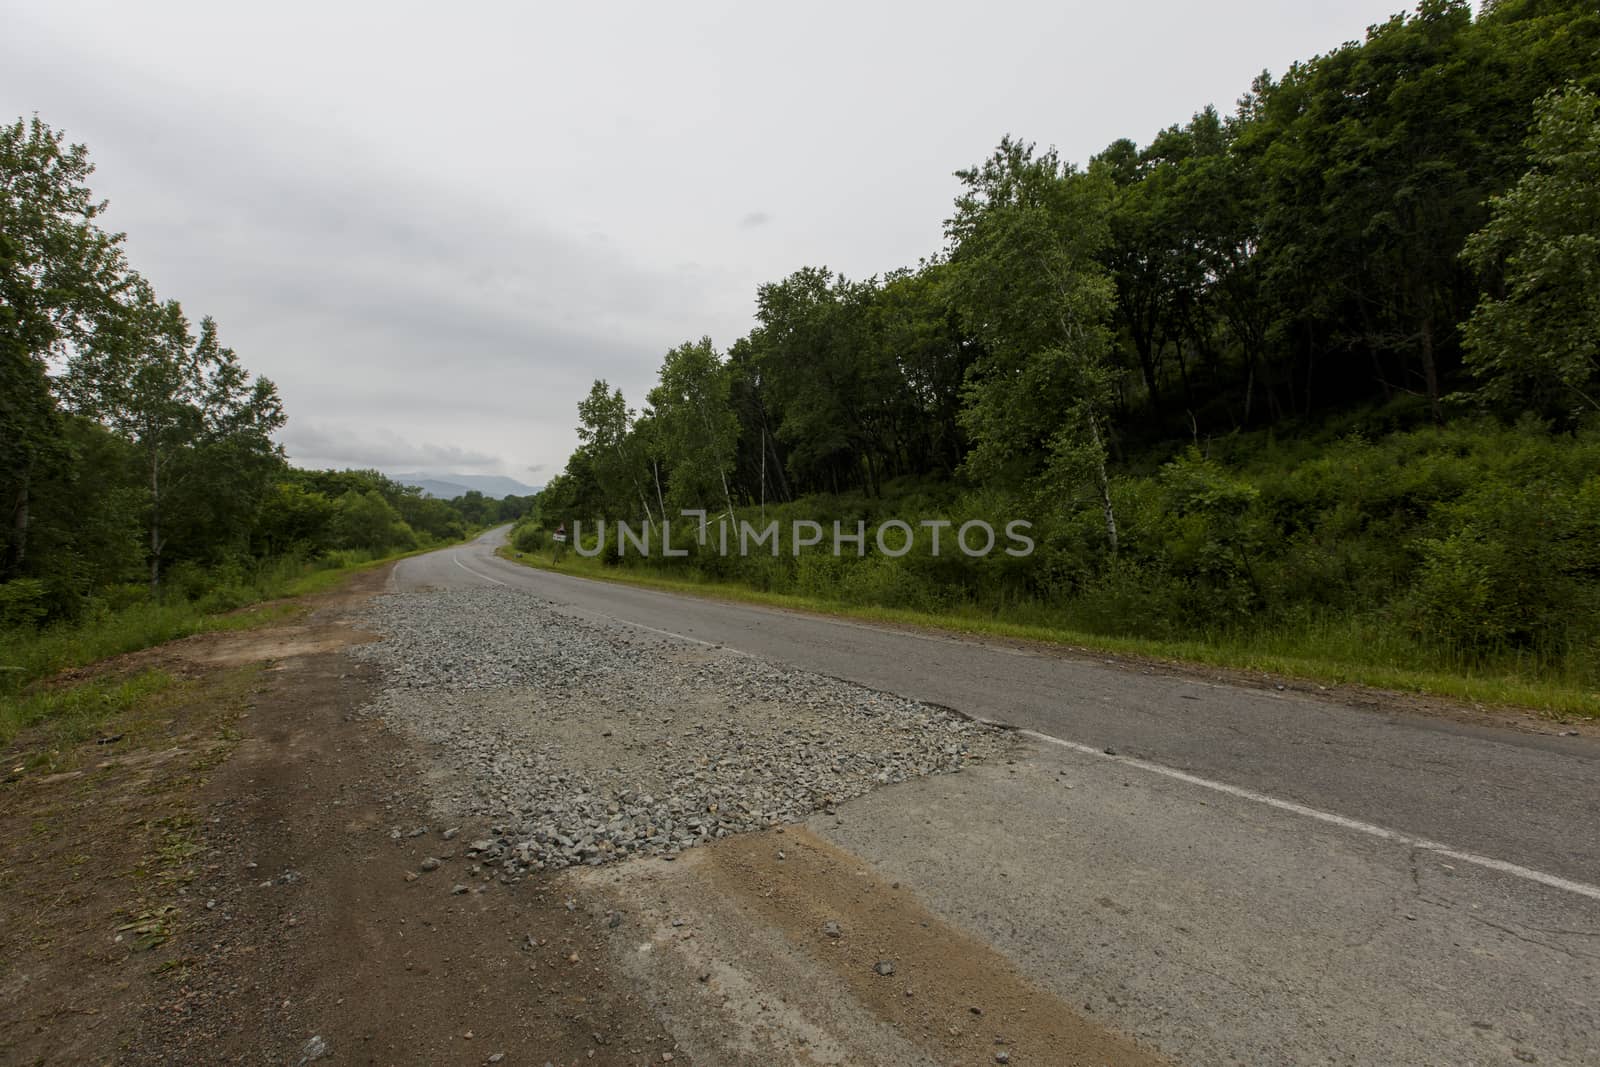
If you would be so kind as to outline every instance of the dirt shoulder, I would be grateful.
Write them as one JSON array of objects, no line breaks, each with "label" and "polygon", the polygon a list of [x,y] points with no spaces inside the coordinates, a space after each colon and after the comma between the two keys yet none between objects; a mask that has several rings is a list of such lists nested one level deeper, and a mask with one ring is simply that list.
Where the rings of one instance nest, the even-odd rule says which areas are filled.
[{"label": "dirt shoulder", "polygon": [[[0,1063],[427,1063],[660,1062],[673,1043],[599,966],[599,936],[547,885],[506,888],[474,878],[467,893],[451,892],[466,876],[465,847],[479,828],[464,825],[448,842],[429,820],[417,755],[378,724],[352,715],[374,692],[371,671],[339,650],[367,638],[348,624],[349,611],[381,588],[387,574],[373,571],[312,602],[306,619],[288,626],[187,639],[101,665],[101,674],[161,669],[181,679],[175,694],[140,715],[157,719],[112,747],[89,742],[73,753],[55,753],[55,773],[21,773],[40,738],[20,736],[7,752],[0,831]],[[431,855],[442,868],[423,875],[420,864]]]}]

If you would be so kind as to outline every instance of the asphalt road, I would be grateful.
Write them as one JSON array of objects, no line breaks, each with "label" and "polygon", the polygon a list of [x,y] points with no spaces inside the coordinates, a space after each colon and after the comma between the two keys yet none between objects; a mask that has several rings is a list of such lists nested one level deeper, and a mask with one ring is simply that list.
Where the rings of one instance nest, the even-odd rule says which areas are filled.
[{"label": "asphalt road", "polygon": [[935,913],[989,940],[1035,980],[1187,1063],[1600,1063],[1600,741],[1353,707],[1289,691],[1257,690],[1141,671],[1051,650],[955,638],[681,596],[532,570],[494,557],[497,531],[470,545],[403,561],[394,572],[397,587],[507,585],[530,590],[580,615],[672,633],[928,701],[1027,730],[1032,742],[1015,764],[878,791],[812,828],[911,885]]}]

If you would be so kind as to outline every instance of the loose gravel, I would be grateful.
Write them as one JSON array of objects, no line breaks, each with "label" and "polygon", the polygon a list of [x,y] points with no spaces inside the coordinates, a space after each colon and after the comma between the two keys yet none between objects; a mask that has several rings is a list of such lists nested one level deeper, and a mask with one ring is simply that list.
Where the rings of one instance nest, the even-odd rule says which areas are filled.
[{"label": "loose gravel", "polygon": [[881,785],[952,770],[1006,751],[1008,734],[933,706],[628,626],[577,618],[529,592],[500,588],[392,593],[375,599],[362,625],[385,636],[355,653],[382,666],[388,687],[370,711],[429,746],[435,758],[429,787],[442,818],[482,819],[494,836],[470,843],[469,855],[511,881],[526,871],[602,863],[635,854],[670,855],[716,838],[800,820]]}]

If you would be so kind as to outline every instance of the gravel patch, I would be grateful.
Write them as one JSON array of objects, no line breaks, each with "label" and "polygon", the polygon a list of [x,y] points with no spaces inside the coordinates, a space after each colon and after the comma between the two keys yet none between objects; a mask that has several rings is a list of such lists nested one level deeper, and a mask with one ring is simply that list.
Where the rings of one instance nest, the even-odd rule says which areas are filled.
[{"label": "gravel patch", "polygon": [[497,588],[395,593],[376,598],[362,622],[384,639],[353,651],[383,667],[387,689],[369,711],[427,744],[435,756],[430,790],[442,816],[478,818],[492,825],[492,838],[470,842],[469,856],[509,881],[524,871],[595,865],[634,854],[666,855],[731,834],[800,820],[879,786],[952,770],[1005,751],[1009,735],[936,707],[799,670],[617,624],[596,623],[564,613],[548,601],[520,590]]}]

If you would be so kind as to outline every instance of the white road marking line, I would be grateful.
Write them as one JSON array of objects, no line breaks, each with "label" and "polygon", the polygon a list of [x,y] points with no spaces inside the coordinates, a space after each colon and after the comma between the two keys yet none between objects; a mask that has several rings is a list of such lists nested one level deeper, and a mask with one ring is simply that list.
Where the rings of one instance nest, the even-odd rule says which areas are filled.
[{"label": "white road marking line", "polygon": [[1140,758],[1108,754],[1091,746],[1022,728],[1021,735],[1107,761],[1114,762],[1263,805],[1420,850],[1429,852],[1600,901],[1600,886],[1569,879],[1487,856],[1461,850],[1445,844],[1278,798],[1242,787],[1209,779]]},{"label": "white road marking line", "polygon": [[629,620],[623,619],[601,612],[596,612],[589,609],[575,608],[568,606],[567,610],[575,610],[583,614],[594,616],[624,625],[683,641],[691,642],[703,646],[733,652],[740,655],[749,655],[738,650],[726,648],[720,644]]},{"label": "white road marking line", "polygon": [[507,583],[501,581],[483,574],[469,567],[462,563],[458,555],[452,552],[452,558],[458,567],[479,578],[498,586],[507,587]]}]

